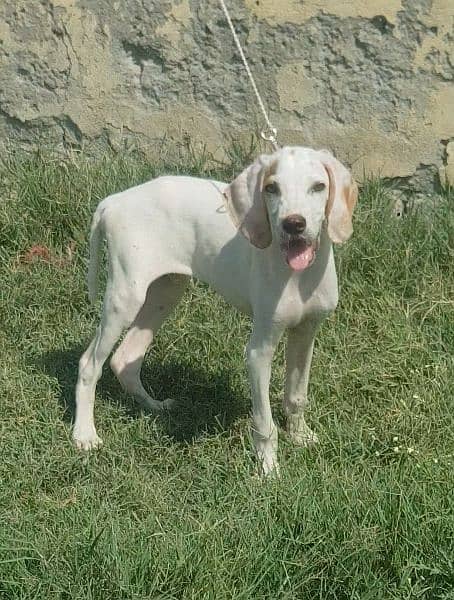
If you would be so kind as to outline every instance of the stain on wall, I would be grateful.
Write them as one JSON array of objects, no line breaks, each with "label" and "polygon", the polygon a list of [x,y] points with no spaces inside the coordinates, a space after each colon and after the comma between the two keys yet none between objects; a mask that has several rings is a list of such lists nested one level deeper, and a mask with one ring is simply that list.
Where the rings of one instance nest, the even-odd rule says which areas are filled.
[{"label": "stain on wall", "polygon": [[[219,4],[187,0],[18,0],[0,3],[0,135],[3,142],[29,146],[43,143],[59,146],[84,144],[93,148],[120,147],[130,143],[153,155],[164,143],[175,152],[189,139],[221,157],[229,137],[244,139],[261,124],[261,117]],[[431,190],[439,184],[454,183],[454,3],[450,0],[305,0],[229,0],[228,6],[272,118],[279,129],[281,142],[329,148],[342,160],[351,165],[357,177],[380,175],[417,190]]]}]

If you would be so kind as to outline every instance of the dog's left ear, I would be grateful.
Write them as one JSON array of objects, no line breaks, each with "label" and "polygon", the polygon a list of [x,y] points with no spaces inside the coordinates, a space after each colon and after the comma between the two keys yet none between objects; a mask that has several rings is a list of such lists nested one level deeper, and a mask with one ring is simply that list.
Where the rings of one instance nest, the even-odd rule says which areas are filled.
[{"label": "dog's left ear", "polygon": [[353,231],[352,220],[352,216],[358,197],[358,187],[351,175],[350,171],[328,151],[324,150],[319,152],[320,158],[327,172],[329,180],[329,195],[325,211],[327,222],[327,228],[330,239],[335,243],[342,243],[349,239]]},{"label": "dog's left ear", "polygon": [[266,168],[270,163],[271,155],[260,155],[256,161],[242,172],[227,188],[224,193],[225,203],[232,220],[241,233],[255,246],[262,249],[270,245],[272,239],[272,235],[266,207],[263,197],[263,184]]}]

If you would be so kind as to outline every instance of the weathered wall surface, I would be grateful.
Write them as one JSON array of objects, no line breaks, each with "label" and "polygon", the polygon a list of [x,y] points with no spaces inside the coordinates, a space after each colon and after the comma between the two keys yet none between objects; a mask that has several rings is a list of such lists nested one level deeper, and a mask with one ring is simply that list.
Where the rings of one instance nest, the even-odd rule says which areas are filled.
[{"label": "weathered wall surface", "polygon": [[[253,96],[217,0],[0,0],[0,138],[23,144],[35,143],[40,138],[50,144],[83,144],[117,147],[129,141],[152,154],[164,139],[174,148],[189,139],[221,154],[227,136],[248,137],[252,124],[261,122]],[[454,0],[227,0],[258,83],[283,142],[330,148],[360,176],[365,172],[397,179],[418,189],[431,189],[439,180],[454,183]]]}]

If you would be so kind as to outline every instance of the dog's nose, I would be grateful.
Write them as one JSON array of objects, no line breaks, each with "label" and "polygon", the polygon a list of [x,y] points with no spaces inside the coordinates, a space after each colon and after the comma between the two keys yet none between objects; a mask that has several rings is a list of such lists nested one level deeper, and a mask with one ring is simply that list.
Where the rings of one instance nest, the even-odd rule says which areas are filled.
[{"label": "dog's nose", "polygon": [[294,235],[303,233],[306,227],[306,219],[302,216],[297,214],[293,214],[286,217],[283,221],[282,226],[285,232],[290,235]]}]

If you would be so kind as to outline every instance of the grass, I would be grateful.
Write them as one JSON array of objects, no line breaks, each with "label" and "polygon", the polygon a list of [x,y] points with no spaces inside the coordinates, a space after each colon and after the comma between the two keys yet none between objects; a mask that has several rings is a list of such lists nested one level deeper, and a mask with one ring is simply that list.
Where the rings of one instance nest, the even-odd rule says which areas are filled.
[{"label": "grass", "polygon": [[[280,440],[281,479],[263,482],[255,479],[248,429],[249,398],[243,354],[250,323],[202,285],[193,283],[176,313],[161,330],[145,364],[144,379],[158,397],[178,397],[180,411],[156,419],[140,412],[132,399],[122,392],[107,367],[98,387],[96,417],[104,448],[87,456],[74,451],[69,438],[77,360],[93,334],[98,311],[89,306],[84,282],[88,225],[93,208],[101,198],[167,170],[230,177],[238,163],[211,170],[203,156],[178,165],[151,165],[134,156],[108,156],[95,160],[76,155],[61,159],[44,154],[8,155],[0,166],[0,348],[1,354],[0,379],[0,597],[7,599],[300,599],[454,599],[454,222],[453,197],[447,194],[434,211],[415,213],[402,220],[393,219],[379,182],[366,184],[356,213],[354,238],[337,253],[342,302],[318,335],[310,385],[311,405],[308,421],[320,436],[320,444],[309,452],[294,447],[282,432]],[[282,425],[283,345],[275,358],[271,390],[276,419]]]}]

